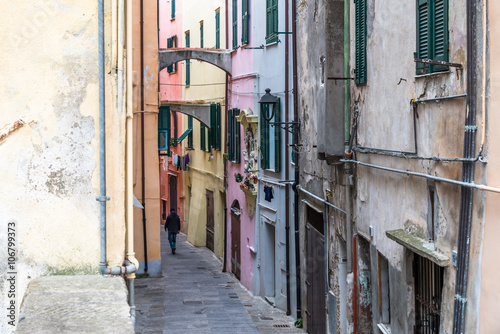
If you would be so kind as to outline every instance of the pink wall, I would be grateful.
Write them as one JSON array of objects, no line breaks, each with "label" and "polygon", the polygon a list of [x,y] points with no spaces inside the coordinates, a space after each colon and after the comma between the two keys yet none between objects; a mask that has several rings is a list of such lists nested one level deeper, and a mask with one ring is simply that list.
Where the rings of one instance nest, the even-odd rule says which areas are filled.
[{"label": "pink wall", "polygon": [[[177,178],[177,205],[176,209],[182,221],[184,221],[183,185],[182,170],[178,170],[173,164],[173,157],[162,156],[160,159],[160,191],[162,219],[163,224],[163,201],[166,201],[165,209],[168,216],[172,203],[170,199],[170,176],[175,175]],[[160,49],[167,48],[167,39],[175,35],[177,36],[177,48],[183,47],[184,43],[184,35],[182,31],[182,0],[176,0],[175,20],[171,18],[171,0],[159,0],[159,23]],[[160,72],[160,83],[161,101],[180,101],[182,98],[182,76],[183,70],[182,63],[178,62],[176,73],[168,73],[166,68]],[[182,115],[177,113],[177,122],[178,136],[182,135]],[[182,145],[180,143],[175,147],[171,147],[171,151],[178,155],[182,155]],[[171,123],[173,128],[174,121],[173,116],[171,116]],[[185,227],[181,222],[181,231]]]},{"label": "pink wall", "polygon": [[[234,180],[234,173],[238,172],[244,175],[244,161],[242,156],[240,164],[228,163],[228,186],[227,195],[228,215],[227,219],[228,223],[228,234],[226,259],[228,267],[228,271],[232,271],[231,256],[231,213],[230,208],[234,200],[238,200],[242,210],[240,230],[241,238],[240,242],[241,248],[241,281],[244,286],[252,291],[253,266],[255,257],[248,247],[254,248],[255,220],[255,209],[252,218],[249,217],[246,194],[240,189],[239,183]],[[251,108],[255,114],[254,105],[254,76],[245,76],[253,72],[253,54],[254,50],[247,50],[239,48],[232,53],[232,77],[235,79],[229,83],[228,102],[228,109],[237,108],[241,110]],[[238,13],[238,45],[241,45],[241,1],[239,0],[237,9]],[[244,149],[244,137],[245,129],[241,128],[241,153]],[[231,24],[229,24],[229,47],[232,47],[232,31]],[[228,18],[232,23],[232,9],[230,5],[228,9]],[[249,196],[255,208],[256,202],[256,196]],[[252,45],[252,37],[250,33],[250,40],[249,45]]]}]

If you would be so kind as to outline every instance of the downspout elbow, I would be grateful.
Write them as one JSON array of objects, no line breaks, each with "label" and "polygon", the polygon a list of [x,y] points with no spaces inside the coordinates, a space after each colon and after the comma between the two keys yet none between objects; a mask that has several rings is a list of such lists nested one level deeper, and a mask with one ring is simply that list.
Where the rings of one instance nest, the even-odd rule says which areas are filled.
[{"label": "downspout elbow", "polygon": [[132,263],[127,260],[125,260],[123,266],[113,267],[108,267],[104,265],[100,264],[100,270],[101,274],[108,275],[125,275],[132,274],[136,272],[138,268],[139,267]]}]

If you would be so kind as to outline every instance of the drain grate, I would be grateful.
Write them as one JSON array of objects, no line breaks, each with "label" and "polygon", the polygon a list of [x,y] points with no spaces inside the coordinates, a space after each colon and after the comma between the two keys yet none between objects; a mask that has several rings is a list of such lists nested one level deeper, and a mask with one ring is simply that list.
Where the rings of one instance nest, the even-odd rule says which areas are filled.
[{"label": "drain grate", "polygon": [[273,318],[267,317],[260,317],[261,320],[273,320]]},{"label": "drain grate", "polygon": [[290,328],[290,325],[284,324],[274,324],[273,327],[278,328]]}]

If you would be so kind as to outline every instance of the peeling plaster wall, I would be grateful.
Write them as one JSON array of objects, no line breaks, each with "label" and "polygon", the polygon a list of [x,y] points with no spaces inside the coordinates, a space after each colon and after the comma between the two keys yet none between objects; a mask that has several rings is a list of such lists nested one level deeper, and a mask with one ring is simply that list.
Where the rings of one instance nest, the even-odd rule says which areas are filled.
[{"label": "peeling plaster wall", "polygon": [[[351,110],[359,108],[358,145],[382,149],[410,151],[414,149],[413,116],[409,101],[414,93],[415,99],[422,99],[461,94],[466,93],[466,70],[461,71],[451,68],[449,72],[416,77],[413,53],[416,49],[415,2],[393,1],[368,2],[367,17],[367,85],[358,87],[352,85],[350,90]],[[364,236],[369,236],[369,227],[373,226],[374,234],[371,242],[381,254],[388,258],[390,267],[391,303],[391,331],[396,332],[408,332],[412,330],[414,321],[414,298],[407,299],[413,288],[411,265],[407,263],[404,247],[387,239],[384,232],[401,228],[423,239],[428,238],[428,184],[424,179],[357,166],[356,171],[356,195],[354,216],[357,231]],[[465,98],[434,103],[419,104],[416,122],[418,150],[418,156],[433,157],[462,158],[464,137]],[[436,181],[435,186],[437,196],[436,249],[450,257],[452,250],[457,250],[460,200],[460,187]],[[367,163],[428,174],[461,181],[461,164],[402,159],[373,155],[357,154],[356,158]],[[478,279],[484,200],[484,193],[475,192],[474,197],[469,271],[468,310],[476,309],[479,304],[479,294],[474,282]],[[449,2],[450,62],[466,64],[465,51],[467,46],[465,1]],[[445,270],[441,319],[441,331],[448,332],[452,331],[455,276],[455,268],[449,265]],[[350,57],[351,71],[350,76],[354,78],[355,50],[355,4],[350,4]],[[478,84],[476,155],[479,151],[483,122],[480,98],[483,86]],[[466,320],[467,332],[475,332],[477,328],[477,314],[470,310]],[[484,164],[477,163],[475,177],[475,183],[484,183]],[[482,55],[480,49],[477,69],[481,69]],[[479,31],[478,45],[482,46],[482,37]],[[482,71],[479,71],[478,82],[482,80]]]},{"label": "peeling plaster wall", "polygon": [[[99,261],[99,205],[95,198],[99,193],[98,82],[98,15],[97,2],[41,0],[33,2],[17,2],[1,8],[0,38],[2,71],[0,83],[0,127],[20,119],[26,122],[25,126],[7,136],[0,144],[0,174],[2,178],[0,213],[3,229],[0,233],[0,240],[6,245],[7,222],[16,221],[17,270],[18,274],[17,307],[30,279],[49,274],[97,273]],[[107,138],[108,184],[108,239],[107,247],[109,264],[114,266],[123,263],[125,230],[124,221],[124,114],[117,113],[115,96],[116,88],[116,72],[111,71],[110,57],[111,15],[110,1],[106,1],[105,25],[106,39]],[[1,282],[0,309],[6,310],[5,285]],[[1,252],[0,272],[6,270],[6,252]],[[5,317],[5,311],[1,311],[0,316]],[[0,332],[5,329],[2,321]]]}]

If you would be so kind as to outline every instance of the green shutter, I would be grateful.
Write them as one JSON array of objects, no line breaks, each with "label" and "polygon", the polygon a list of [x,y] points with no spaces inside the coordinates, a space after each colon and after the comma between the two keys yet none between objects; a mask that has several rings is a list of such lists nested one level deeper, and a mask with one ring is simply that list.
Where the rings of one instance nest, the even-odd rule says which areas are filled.
[{"label": "green shutter", "polygon": [[266,0],[266,42],[267,44],[276,42],[278,40],[277,36],[278,26],[278,0]]},{"label": "green shutter", "polygon": [[206,150],[206,136],[205,125],[202,123],[200,123],[200,149],[204,151]]},{"label": "green shutter", "polygon": [[180,143],[187,137],[192,133],[192,129],[189,129],[189,128],[175,141],[178,143]]},{"label": "green shutter", "polygon": [[[172,37],[167,39],[167,48],[172,48],[173,46],[173,39]],[[174,72],[173,67],[173,65],[169,65],[167,68],[167,72],[169,73],[173,73]]]},{"label": "green shutter", "polygon": [[174,19],[175,17],[175,0],[170,0],[172,1],[171,4],[171,19]]},{"label": "green shutter", "polygon": [[249,0],[242,0],[242,36],[241,41],[242,45],[248,44],[249,42],[249,7]]},{"label": "green shutter", "polygon": [[[173,36],[174,47],[177,48],[177,36]],[[176,72],[177,70],[177,64],[176,62],[173,66],[173,71]]]},{"label": "green shutter", "polygon": [[[190,61],[191,60],[187,59],[185,64],[186,64],[185,83],[186,86],[190,86]],[[189,48],[190,46],[190,33],[189,31],[185,33],[185,44],[186,48]]]},{"label": "green shutter", "polygon": [[[275,172],[280,172],[281,168],[281,127],[278,125],[274,125],[275,129],[275,139],[274,137],[275,145]],[[281,113],[280,100],[278,97],[276,105],[274,107],[274,121],[272,122],[281,122]]]},{"label": "green shutter", "polygon": [[[417,58],[444,61],[449,61],[449,52],[448,48],[449,44],[448,17],[448,0],[417,0],[417,50],[416,54]],[[417,63],[416,68],[417,74],[422,74],[448,70],[448,66]]]},{"label": "green shutter", "polygon": [[366,28],[366,0],[356,0],[355,16],[356,51],[356,56],[355,81],[357,85],[362,85],[366,84],[367,80],[367,65],[366,52],[367,54],[366,45],[366,37],[367,33]]},{"label": "green shutter", "polygon": [[221,150],[222,144],[221,131],[222,133],[221,114],[221,106],[219,102],[216,106],[216,122],[217,126],[216,131],[216,143],[215,147],[217,150]]},{"label": "green shutter", "polygon": [[[188,142],[187,146],[189,149],[193,149],[193,131],[191,131],[188,136]],[[193,120],[192,116],[188,116],[188,129],[194,130],[193,129]]]},{"label": "green shutter", "polygon": [[200,22],[200,48],[204,48],[204,26],[203,22]]},{"label": "green shutter", "polygon": [[233,162],[234,158],[234,147],[233,140],[234,136],[233,129],[233,117],[234,119],[233,113],[233,109],[228,110],[228,120],[227,125],[228,123],[228,130],[227,128],[228,134],[228,160]]},{"label": "green shutter", "polygon": [[[269,125],[267,121],[262,117],[260,117],[260,127],[261,131],[260,136],[260,150],[262,155],[261,160],[261,169],[268,169],[270,165],[269,160],[269,133],[268,129]],[[269,117],[269,104],[261,104],[265,117]]]},{"label": "green shutter", "polygon": [[237,121],[236,118],[240,114],[240,110],[239,109],[235,109],[234,120],[235,133],[234,138],[235,138],[234,143],[234,162],[239,164],[241,161],[241,127],[240,122]]},{"label": "green shutter", "polygon": [[167,151],[167,153],[170,157],[169,141],[170,137],[170,106],[160,106],[159,110],[158,125],[158,147],[159,151]]},{"label": "green shutter", "polygon": [[173,137],[172,146],[177,146],[178,131],[177,116],[177,112],[175,111],[172,112],[173,120]]},{"label": "green shutter", "polygon": [[232,21],[233,26],[232,35],[233,45],[233,49],[236,49],[238,45],[238,40],[237,38],[238,34],[237,15],[237,0],[233,0],[232,4],[232,13],[233,23]]},{"label": "green shutter", "polygon": [[216,11],[215,21],[216,25],[216,44],[215,48],[218,49],[220,49],[220,11]]}]

